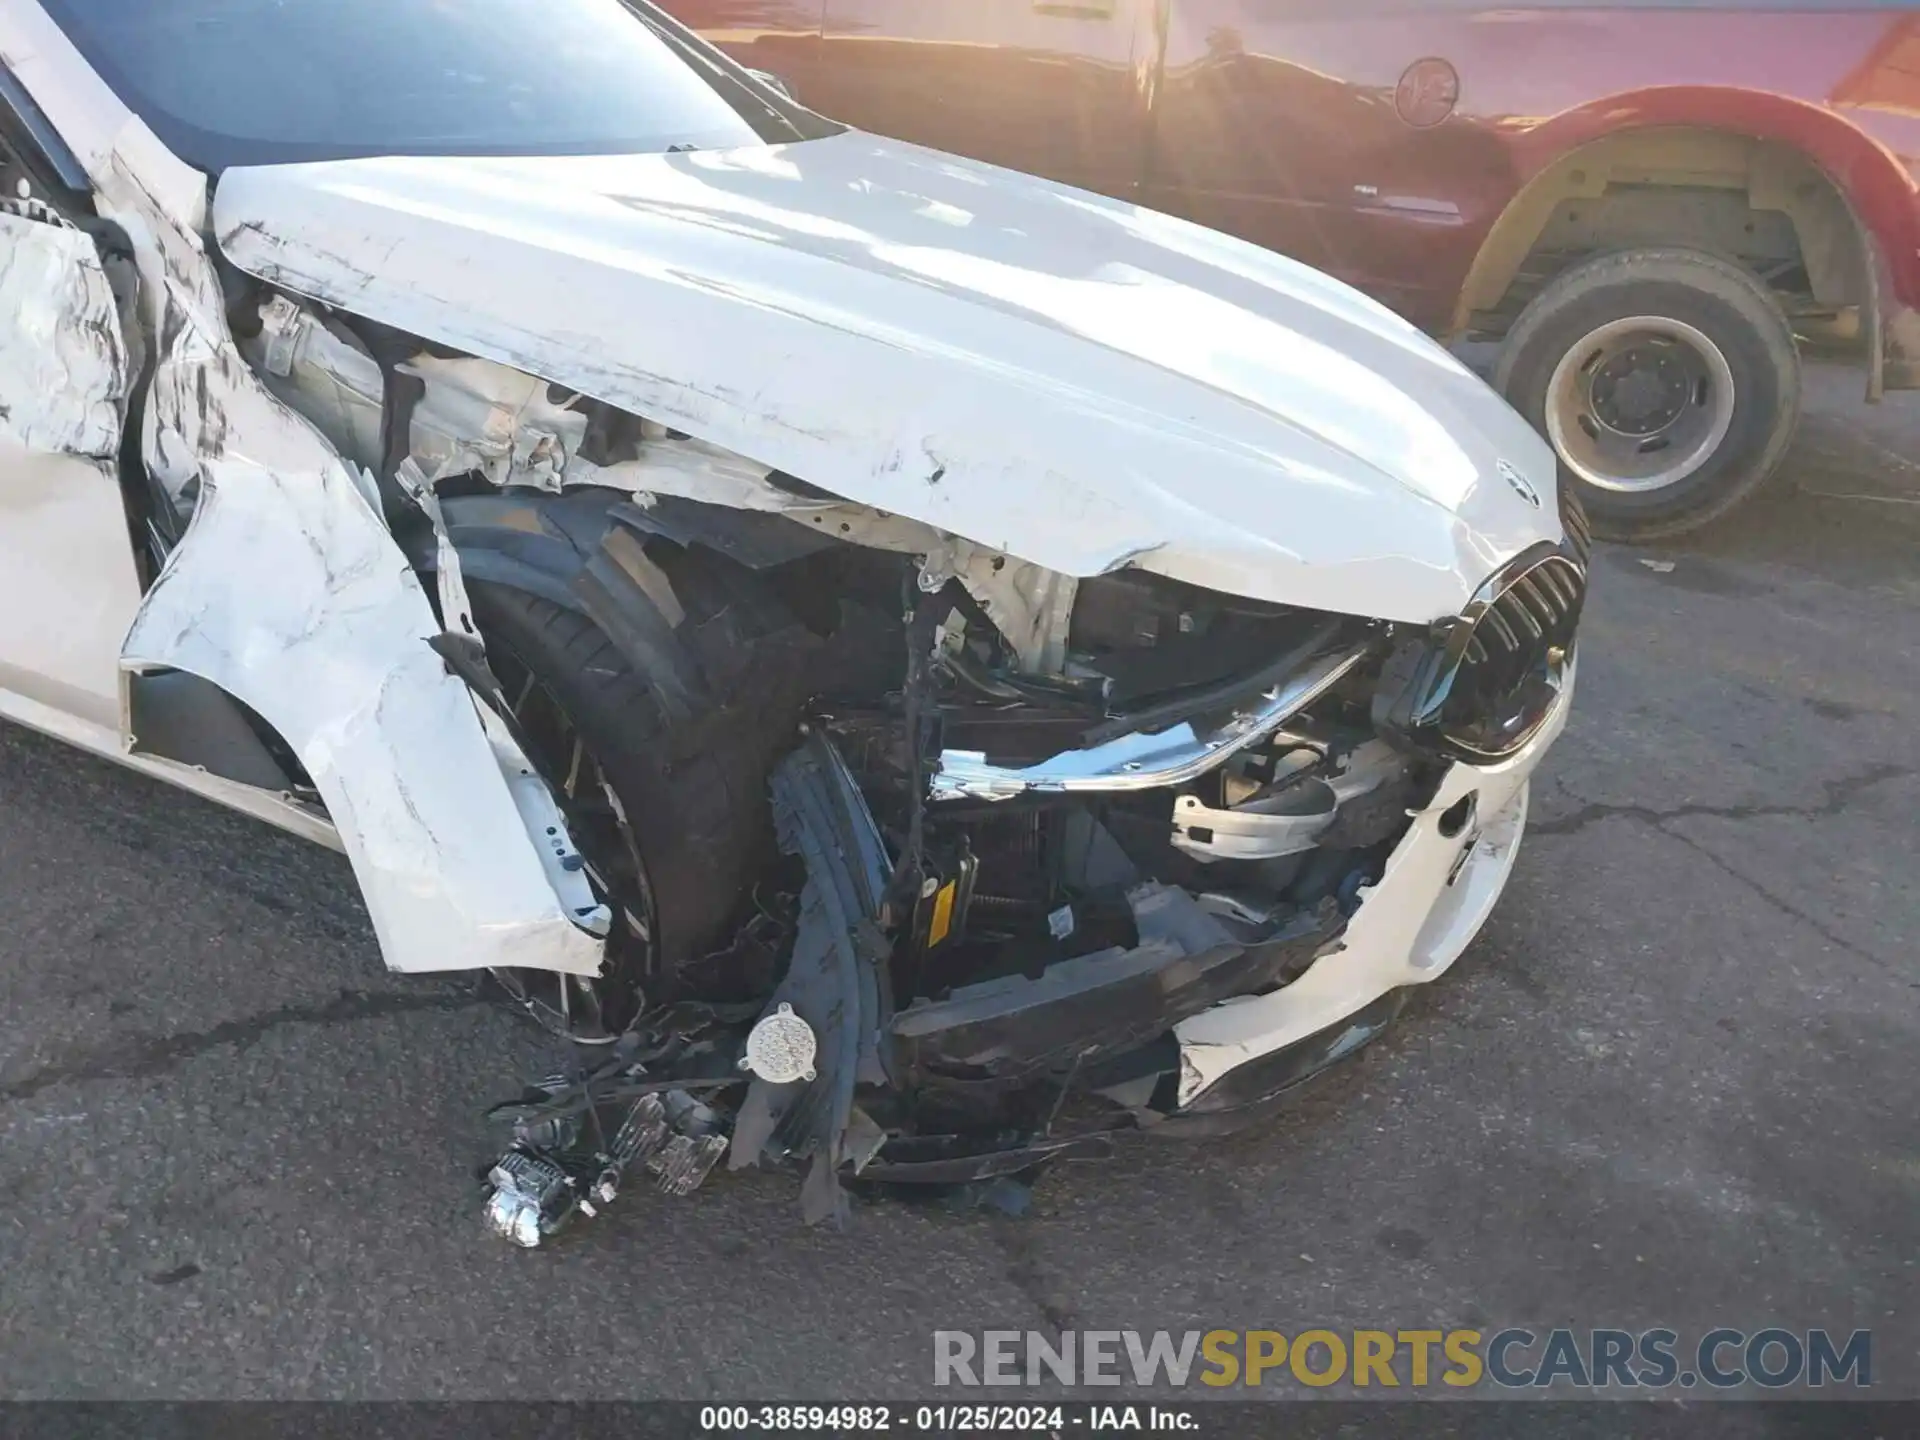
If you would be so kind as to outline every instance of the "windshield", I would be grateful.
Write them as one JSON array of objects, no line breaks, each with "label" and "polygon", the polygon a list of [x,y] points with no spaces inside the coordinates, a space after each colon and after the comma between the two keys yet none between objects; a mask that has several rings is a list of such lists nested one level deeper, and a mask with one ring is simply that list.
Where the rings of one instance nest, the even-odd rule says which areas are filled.
[{"label": "windshield", "polygon": [[231,166],[386,155],[517,155],[618,153],[723,148],[812,138],[838,129],[786,100],[649,6],[624,0],[42,0],[47,9],[119,97],[182,159],[213,174]]}]

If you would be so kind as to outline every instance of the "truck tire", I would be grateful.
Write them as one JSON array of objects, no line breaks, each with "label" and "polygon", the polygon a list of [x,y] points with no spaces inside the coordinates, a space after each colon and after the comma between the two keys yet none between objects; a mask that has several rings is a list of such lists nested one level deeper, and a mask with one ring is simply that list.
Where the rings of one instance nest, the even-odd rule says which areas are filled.
[{"label": "truck tire", "polygon": [[1564,271],[1527,305],[1507,336],[1494,371],[1495,387],[1554,445],[1561,484],[1573,486],[1597,533],[1612,539],[1649,539],[1689,531],[1726,513],[1765,483],[1779,467],[1798,421],[1802,390],[1800,361],[1789,322],[1764,283],[1739,265],[1710,253],[1676,248],[1642,248],[1605,253]]},{"label": "truck tire", "polygon": [[667,594],[631,594],[627,603],[649,608],[671,653],[658,657],[683,685],[673,698],[585,614],[505,584],[470,580],[470,602],[494,672],[524,734],[531,763],[553,789],[601,899],[616,912],[602,975],[590,981],[534,970],[495,972],[512,997],[547,1028],[579,1043],[609,1043],[647,1005],[671,994],[680,968],[728,942],[773,846],[767,780],[773,761],[795,742],[805,646],[795,643],[797,622],[755,587],[743,568],[703,552],[652,541],[647,552],[671,587]]}]

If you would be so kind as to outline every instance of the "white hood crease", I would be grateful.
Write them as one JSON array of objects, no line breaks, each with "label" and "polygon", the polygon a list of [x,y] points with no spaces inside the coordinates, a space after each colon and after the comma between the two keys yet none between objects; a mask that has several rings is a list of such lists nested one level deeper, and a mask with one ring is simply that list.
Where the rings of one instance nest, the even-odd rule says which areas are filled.
[{"label": "white hood crease", "polygon": [[1033,179],[853,132],[804,144],[728,152],[516,159],[392,158],[228,170],[214,195],[213,226],[230,261],[270,283],[574,389],[857,503],[911,519],[1070,577],[1130,566],[1269,601],[1419,623],[1457,612],[1496,565],[1561,529],[1551,505],[1532,505],[1497,473],[1504,460],[1550,498],[1555,467],[1543,442],[1473,374],[1403,321],[1341,284],[1282,258],[1170,218]]}]

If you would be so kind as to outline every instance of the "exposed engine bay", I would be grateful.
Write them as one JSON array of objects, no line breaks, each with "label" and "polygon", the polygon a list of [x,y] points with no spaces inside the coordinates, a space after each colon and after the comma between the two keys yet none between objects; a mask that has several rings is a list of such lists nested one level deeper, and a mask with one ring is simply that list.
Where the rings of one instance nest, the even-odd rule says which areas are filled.
[{"label": "exposed engine bay", "polygon": [[488,1175],[487,1224],[529,1246],[641,1179],[684,1195],[722,1164],[795,1170],[807,1222],[839,1220],[854,1188],[913,1186],[1005,1206],[1050,1162],[1103,1153],[1121,1133],[1216,1134],[1268,1113],[1295,1087],[1387,1026],[1406,991],[1452,962],[1499,895],[1525,818],[1526,776],[1563,721],[1587,558],[1578,514],[1498,568],[1459,616],[1418,625],[1252,598],[1125,564],[1077,577],[859,502],[583,393],[285,290],[182,248],[156,269],[111,221],[94,247],[39,212],[18,216],[24,238],[73,254],[87,313],[117,307],[130,354],[101,374],[127,386],[126,446],[97,442],[96,478],[118,471],[144,599],[120,654],[126,752],[270,804],[349,853],[390,965],[412,971],[488,967],[515,1002],[573,1047],[563,1068],[492,1111],[505,1150]]},{"label": "exposed engine bay", "polygon": [[[612,1194],[620,1171],[646,1161],[670,1191],[718,1161],[801,1164],[805,1217],[821,1221],[842,1209],[841,1179],[983,1188],[1057,1158],[1100,1151],[1111,1133],[1173,1121],[1180,1111],[1174,1023],[1225,1000],[1285,986],[1328,950],[1443,767],[1375,739],[1366,719],[1380,655],[1363,630],[1281,616],[1239,617],[1309,675],[1319,702],[1190,778],[1174,781],[1219,732],[1185,718],[1152,739],[1195,735],[1166,768],[1120,759],[1111,790],[1056,781],[1043,767],[1062,755],[1096,753],[1103,733],[1131,741],[1151,718],[1109,717],[1100,697],[1115,681],[1093,665],[1143,657],[1157,621],[1179,634],[1177,606],[1145,593],[1116,595],[1107,617],[1128,616],[1122,644],[1107,652],[1071,650],[1089,669],[1073,683],[1016,680],[1012,651],[946,586],[908,612],[900,688],[843,703],[817,696],[770,780],[779,851],[752,922],[734,945],[659,982],[677,1000],[648,1008],[587,1073],[559,1078],[497,1112],[516,1126],[516,1147],[495,1177],[497,1229],[519,1240],[555,1228],[554,1204]],[[1222,716],[1266,692],[1258,677],[1211,702]],[[766,998],[735,1001],[743,968],[773,983]],[[547,1176],[530,1201],[523,1166]],[[1166,689],[1134,697],[1174,707]],[[581,1146],[588,1128],[616,1139]],[[731,1101],[730,1128],[714,1113]]]},{"label": "exposed engine bay", "polygon": [[[1249,1093],[1194,1096],[1172,1028],[1215,1005],[1281,990],[1328,954],[1453,762],[1510,753],[1547,712],[1579,613],[1585,555],[1530,555],[1527,580],[1445,634],[1233,597],[1135,571],[1076,581],[869,508],[530,376],[242,282],[228,317],[243,353],[265,382],[359,470],[365,494],[436,589],[446,661],[540,771],[575,833],[555,850],[594,883],[580,916],[618,914],[600,977],[502,975],[509,989],[556,1031],[604,1047],[493,1112],[512,1138],[490,1178],[490,1226],[526,1246],[610,1200],[631,1176],[685,1194],[721,1162],[797,1167],[809,1222],[843,1215],[846,1185],[926,1184],[986,1195],[1052,1160],[1098,1152],[1121,1130],[1226,1129],[1358,1042],[1317,1038]],[[644,856],[699,836],[638,837],[652,822],[598,757],[614,842],[569,810],[588,746],[553,754],[520,704],[544,681],[537,666],[501,653],[466,593],[469,586],[509,585],[586,616],[643,668],[660,708],[747,787],[765,840],[710,857],[725,893],[752,897],[675,935],[661,926]],[[779,660],[717,703],[707,676],[678,674],[674,635],[695,603],[681,591],[718,585],[730,595],[704,623],[741,609],[773,614]],[[195,499],[190,481],[174,492],[162,534],[183,522]],[[1392,996],[1357,1019],[1364,1040],[1399,1008]],[[624,839],[631,867],[602,859]]]},{"label": "exposed engine bay", "polygon": [[641,1178],[685,1194],[722,1164],[795,1171],[807,1221],[838,1220],[856,1187],[916,1187],[1008,1205],[1048,1162],[1100,1153],[1121,1133],[1212,1134],[1250,1121],[1389,1024],[1407,992],[1449,968],[1498,902],[1526,825],[1529,777],[1567,720],[1587,542],[1543,440],[1468,369],[1379,305],[1272,255],[1162,216],[796,116],[733,75],[701,82],[732,117],[709,146],[463,155],[432,141],[306,156],[207,153],[198,126],[153,129],[51,17],[29,5],[0,15],[24,87],[1,140],[0,283],[10,310],[0,429],[14,456],[0,541],[0,714],[343,853],[386,964],[402,974],[484,969],[570,1049],[559,1071],[491,1113],[505,1129],[485,1208],[496,1233],[529,1246]]}]

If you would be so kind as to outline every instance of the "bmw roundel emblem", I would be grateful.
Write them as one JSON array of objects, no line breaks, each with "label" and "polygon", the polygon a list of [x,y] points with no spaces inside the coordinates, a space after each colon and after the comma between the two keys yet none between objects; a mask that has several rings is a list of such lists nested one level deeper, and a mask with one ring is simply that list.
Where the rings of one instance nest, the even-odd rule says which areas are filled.
[{"label": "bmw roundel emblem", "polygon": [[1498,460],[1496,466],[1498,473],[1515,492],[1535,508],[1539,508],[1541,504],[1541,497],[1533,485],[1511,464],[1503,460]]}]

